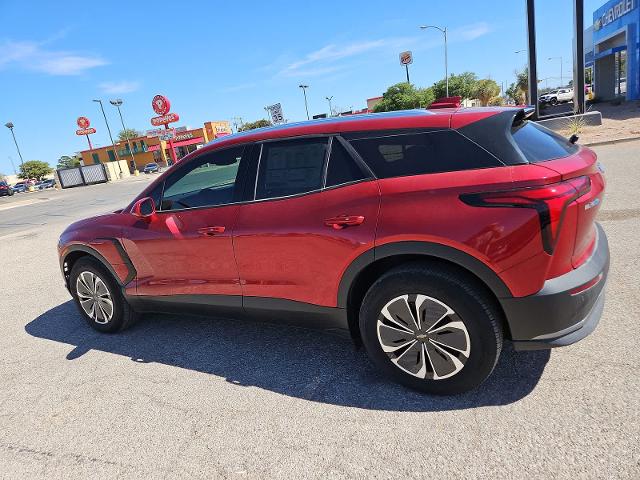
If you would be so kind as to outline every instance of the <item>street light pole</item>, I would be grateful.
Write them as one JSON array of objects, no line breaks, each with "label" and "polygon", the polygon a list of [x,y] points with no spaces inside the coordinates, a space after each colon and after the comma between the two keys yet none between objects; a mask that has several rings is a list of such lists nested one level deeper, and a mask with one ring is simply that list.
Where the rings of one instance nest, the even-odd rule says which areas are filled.
[{"label": "street light pole", "polygon": [[[126,129],[120,107],[124,102],[120,99],[110,100],[110,103],[117,108],[120,117],[123,130],[126,134]],[[131,146],[130,138],[127,137],[127,144],[128,144],[134,171],[137,171],[137,167],[135,163],[135,159],[133,154],[133,150]]]},{"label": "street light pole", "polygon": [[550,57],[549,56],[548,61],[556,59],[559,59],[560,61],[560,87],[562,87],[564,86],[563,77],[563,57],[561,56],[557,56],[555,57]]},{"label": "street light pole", "polygon": [[23,158],[20,151],[14,132],[14,124],[11,122],[6,122],[5,126],[10,129],[18,154],[19,154],[21,167],[23,166]]},{"label": "street light pole", "polygon": [[103,104],[101,99],[93,99],[93,102],[99,103],[105,122],[106,127],[111,141],[111,143],[114,148],[114,153],[116,158],[116,162],[121,178],[122,176],[122,169],[118,161],[119,159],[118,153],[112,135],[108,122],[105,111],[104,112]]},{"label": "street light pole", "polygon": [[329,106],[329,116],[330,118],[333,114],[332,105],[331,101],[333,97],[334,96],[328,96],[326,97],[325,97],[328,102]]},{"label": "street light pole", "polygon": [[307,120],[311,120],[310,119],[308,108],[307,98],[306,94],[306,90],[309,86],[308,85],[300,84],[299,87],[300,88],[302,89],[304,97],[305,102],[305,106],[307,118]]},{"label": "street light pole", "polygon": [[442,28],[437,26],[431,25],[423,25],[419,28],[423,30],[433,28],[439,30],[444,36],[444,45],[445,67],[446,91],[446,96],[449,97],[449,88],[448,65],[448,48],[447,31],[447,27]]}]

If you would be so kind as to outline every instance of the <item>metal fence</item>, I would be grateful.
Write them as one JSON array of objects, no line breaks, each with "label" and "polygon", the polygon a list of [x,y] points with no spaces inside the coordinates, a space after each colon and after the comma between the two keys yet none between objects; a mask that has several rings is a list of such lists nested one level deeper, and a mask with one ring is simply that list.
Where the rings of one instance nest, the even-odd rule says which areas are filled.
[{"label": "metal fence", "polygon": [[100,183],[106,183],[108,180],[104,165],[100,164],[93,165],[81,166],[76,168],[60,169],[56,171],[60,182],[61,188],[68,188],[78,186],[95,184]]}]

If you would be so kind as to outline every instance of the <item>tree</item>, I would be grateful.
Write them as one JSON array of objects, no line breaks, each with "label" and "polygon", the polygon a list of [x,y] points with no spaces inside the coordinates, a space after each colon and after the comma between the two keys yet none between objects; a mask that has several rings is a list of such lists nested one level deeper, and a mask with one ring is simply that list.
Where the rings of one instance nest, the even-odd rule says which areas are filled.
[{"label": "tree", "polygon": [[36,160],[32,160],[23,163],[20,167],[20,171],[18,176],[23,179],[33,179],[40,180],[44,177],[51,174],[53,170],[50,165],[46,162]]},{"label": "tree", "polygon": [[142,134],[138,131],[134,129],[128,128],[127,129],[121,130],[118,134],[118,140],[120,141],[124,141],[142,136]]},{"label": "tree", "polygon": [[512,99],[515,103],[520,105],[528,103],[528,68],[526,68],[519,72],[517,71],[515,72],[516,76],[516,82],[512,83],[506,91],[507,96]]},{"label": "tree", "polygon": [[259,120],[252,122],[248,123],[244,123],[238,130],[239,131],[246,131],[264,127],[272,126],[272,124],[269,120],[263,119],[259,119]]},{"label": "tree", "polygon": [[432,104],[435,98],[431,88],[421,89],[405,82],[390,86],[383,95],[382,99],[374,108],[374,112],[380,112],[401,110],[417,108],[425,108]]},{"label": "tree", "polygon": [[477,81],[474,86],[472,92],[472,96],[480,101],[482,106],[487,106],[492,98],[497,97],[500,93],[500,87],[494,80],[488,79],[483,79]]},{"label": "tree", "polygon": [[69,156],[64,154],[58,161],[56,168],[59,169],[78,167],[81,163],[80,158],[78,155]]},{"label": "tree", "polygon": [[[465,72],[459,75],[451,74],[449,78],[449,96],[459,96],[463,99],[469,99],[473,97],[473,89],[477,81],[477,75],[471,72]],[[446,80],[443,79],[435,83],[432,88],[434,95],[436,99],[446,97]]]},{"label": "tree", "polygon": [[491,106],[503,106],[505,105],[505,101],[504,97],[500,96],[496,96],[492,98],[488,101],[488,105]]}]

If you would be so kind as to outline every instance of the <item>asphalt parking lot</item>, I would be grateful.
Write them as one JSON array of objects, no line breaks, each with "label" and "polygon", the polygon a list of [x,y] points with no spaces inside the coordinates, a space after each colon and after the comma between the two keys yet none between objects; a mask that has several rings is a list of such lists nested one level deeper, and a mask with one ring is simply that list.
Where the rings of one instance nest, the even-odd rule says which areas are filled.
[{"label": "asphalt parking lot", "polygon": [[150,180],[144,176],[117,183],[0,198],[0,313],[2,332],[0,339],[0,478],[9,478],[349,478],[640,478],[640,216],[640,145],[639,141],[595,148],[606,169],[609,190],[599,217],[609,237],[612,261],[604,315],[596,332],[579,344],[552,351],[515,353],[507,346],[492,377],[476,391],[457,397],[431,397],[409,391],[380,377],[361,351],[356,351],[346,338],[316,331],[233,320],[172,316],[151,316],[119,335],[101,335],[89,329],[76,311],[62,283],[55,248],[59,234],[72,221],[123,206]]}]

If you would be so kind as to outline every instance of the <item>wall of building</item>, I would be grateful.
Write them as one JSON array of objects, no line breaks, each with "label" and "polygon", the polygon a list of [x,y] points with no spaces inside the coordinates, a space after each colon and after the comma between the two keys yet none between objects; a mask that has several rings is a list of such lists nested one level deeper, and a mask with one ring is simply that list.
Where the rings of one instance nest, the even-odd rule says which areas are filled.
[{"label": "wall of building", "polygon": [[626,100],[640,99],[640,49],[638,42],[640,35],[640,0],[611,0],[596,10],[593,14],[593,54],[596,96],[602,99],[612,98],[615,94],[615,52],[626,49]]}]

